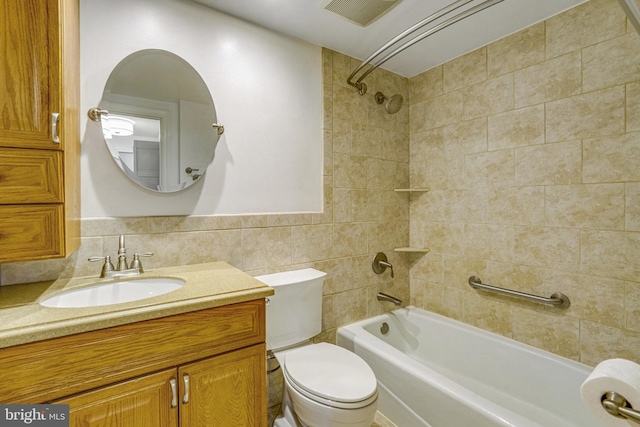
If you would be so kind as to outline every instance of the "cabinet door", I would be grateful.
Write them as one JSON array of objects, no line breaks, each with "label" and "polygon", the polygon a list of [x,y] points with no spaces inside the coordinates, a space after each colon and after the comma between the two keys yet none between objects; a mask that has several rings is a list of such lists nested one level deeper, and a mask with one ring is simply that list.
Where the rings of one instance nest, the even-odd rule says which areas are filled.
[{"label": "cabinet door", "polygon": [[70,427],[103,427],[107,426],[130,427],[177,427],[178,417],[178,406],[172,407],[172,400],[174,396],[171,389],[170,380],[175,378],[176,370],[172,369],[98,389],[93,391],[62,399],[53,403],[70,404]]},{"label": "cabinet door", "polygon": [[62,176],[62,153],[58,151],[46,150],[30,150],[7,148],[0,147],[0,204],[56,203],[62,203],[63,199]]},{"label": "cabinet door", "polygon": [[58,29],[59,7],[58,0],[2,0],[0,7],[0,31],[2,43],[0,47],[0,64],[3,70],[0,74],[0,145],[12,147],[60,149],[60,145],[53,142],[52,127],[52,112],[60,113],[59,90],[59,73],[58,50],[60,46]]},{"label": "cabinet door", "polygon": [[180,418],[181,426],[196,427],[224,427],[239,426],[246,427],[255,426],[266,427],[266,349],[263,343],[183,366],[178,371],[178,377],[181,387],[182,404],[180,410]]},{"label": "cabinet door", "polygon": [[63,252],[61,231],[63,219],[63,206],[59,204],[44,205],[12,205],[0,206],[0,263],[18,261],[28,259],[47,259],[59,257]]}]

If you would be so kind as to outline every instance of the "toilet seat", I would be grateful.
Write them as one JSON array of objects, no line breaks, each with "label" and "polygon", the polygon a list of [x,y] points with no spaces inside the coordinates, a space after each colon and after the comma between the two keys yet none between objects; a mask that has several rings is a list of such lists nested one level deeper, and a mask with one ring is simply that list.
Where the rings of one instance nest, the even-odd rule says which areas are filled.
[{"label": "toilet seat", "polygon": [[365,407],[377,399],[377,382],[374,374],[370,367],[357,355],[343,348],[327,343],[321,343],[297,349],[287,354],[284,361],[283,374],[293,388],[301,394],[314,401],[328,406],[345,409],[353,409]]}]

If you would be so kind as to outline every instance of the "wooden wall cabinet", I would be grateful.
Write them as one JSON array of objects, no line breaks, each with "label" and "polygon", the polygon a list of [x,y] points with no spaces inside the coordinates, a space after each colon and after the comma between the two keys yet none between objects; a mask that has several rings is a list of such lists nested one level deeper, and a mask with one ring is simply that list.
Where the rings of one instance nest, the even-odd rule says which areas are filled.
[{"label": "wooden wall cabinet", "polygon": [[3,0],[0,10],[0,29],[2,33],[0,85],[0,263],[65,257],[74,252],[80,243],[79,90],[79,0]]},{"label": "wooden wall cabinet", "polygon": [[4,403],[64,403],[70,405],[70,427],[85,427],[113,425],[124,427],[154,427],[267,426],[266,389],[265,300],[255,300],[236,304],[193,312],[8,348],[0,350],[0,381],[11,386],[0,388],[0,400]]}]

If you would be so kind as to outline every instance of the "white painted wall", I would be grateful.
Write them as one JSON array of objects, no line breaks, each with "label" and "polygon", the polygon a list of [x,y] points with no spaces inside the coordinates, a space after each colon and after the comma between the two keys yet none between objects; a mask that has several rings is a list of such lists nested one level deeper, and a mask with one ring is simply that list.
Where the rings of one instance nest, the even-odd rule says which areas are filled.
[{"label": "white painted wall", "polygon": [[[322,208],[322,83],[321,48],[250,24],[187,0],[111,0],[107,2],[81,0],[81,22],[82,218],[133,216],[174,215],[253,214],[295,212],[320,212]],[[151,48],[171,51],[189,62],[203,77],[213,97],[218,121],[225,126],[225,132],[217,145],[214,161],[200,182],[179,193],[161,194],[144,189],[128,179],[112,160],[102,138],[100,125],[86,118],[86,110],[99,105],[104,86],[112,69],[126,56],[136,51]]]}]

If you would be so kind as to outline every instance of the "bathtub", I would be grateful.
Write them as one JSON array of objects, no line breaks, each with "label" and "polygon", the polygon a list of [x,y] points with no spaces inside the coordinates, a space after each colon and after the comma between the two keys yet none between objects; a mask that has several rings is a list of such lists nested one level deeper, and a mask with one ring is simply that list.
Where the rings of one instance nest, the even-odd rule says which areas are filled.
[{"label": "bathtub", "polygon": [[[580,399],[580,386],[593,369],[584,365],[512,340],[424,310],[408,307],[339,328],[337,334],[337,344],[358,354],[370,365],[377,377],[379,389],[379,411],[400,427],[603,427],[590,413]],[[388,325],[388,333],[384,336],[380,329],[383,324]]]}]

